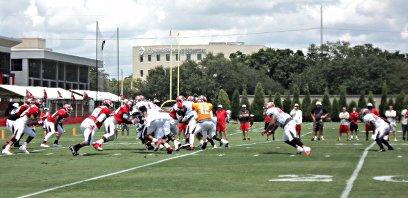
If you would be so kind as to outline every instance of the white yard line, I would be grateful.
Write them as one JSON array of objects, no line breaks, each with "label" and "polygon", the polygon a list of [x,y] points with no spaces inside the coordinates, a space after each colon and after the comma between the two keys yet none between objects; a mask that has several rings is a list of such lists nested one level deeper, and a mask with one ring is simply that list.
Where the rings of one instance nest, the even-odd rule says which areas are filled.
[{"label": "white yard line", "polygon": [[375,142],[374,142],[366,148],[363,153],[359,161],[357,166],[352,175],[347,182],[347,184],[345,188],[342,193],[341,198],[347,198],[349,195],[352,189],[354,182],[357,178],[359,173],[363,166],[364,162],[365,159],[368,154],[368,150],[372,148],[375,144]]},{"label": "white yard line", "polygon": [[63,188],[72,186],[86,182],[92,181],[112,176],[128,172],[142,168],[162,163],[171,160],[193,155],[202,151],[204,150],[200,150],[194,152],[182,155],[172,157],[143,165],[138,166],[123,170],[107,174],[91,178],[75,182],[63,185],[50,188],[36,192],[18,197],[20,198],[24,198],[34,196],[52,191]]}]

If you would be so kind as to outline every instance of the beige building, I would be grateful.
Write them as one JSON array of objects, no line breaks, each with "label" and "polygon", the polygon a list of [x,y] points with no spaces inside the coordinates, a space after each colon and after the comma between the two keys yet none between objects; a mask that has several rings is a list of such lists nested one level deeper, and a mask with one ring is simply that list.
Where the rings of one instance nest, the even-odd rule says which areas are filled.
[{"label": "beige building", "polygon": [[[169,66],[175,67],[185,61],[189,60],[196,61],[200,61],[209,53],[217,54],[222,52],[227,59],[231,53],[236,53],[238,50],[244,54],[251,54],[257,52],[259,49],[266,48],[266,46],[260,45],[246,45],[242,42],[213,42],[206,45],[180,45],[179,47],[176,45],[172,46],[168,45],[142,46],[137,46],[133,47],[133,78],[139,78],[146,79],[149,70],[154,68],[158,66],[171,67]],[[179,56],[178,51],[180,51],[180,60]]]}]

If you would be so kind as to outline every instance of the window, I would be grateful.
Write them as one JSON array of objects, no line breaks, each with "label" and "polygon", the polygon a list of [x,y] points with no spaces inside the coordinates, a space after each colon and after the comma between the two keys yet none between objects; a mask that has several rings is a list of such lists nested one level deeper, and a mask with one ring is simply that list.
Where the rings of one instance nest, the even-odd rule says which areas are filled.
[{"label": "window", "polygon": [[11,70],[14,71],[22,71],[22,59],[12,59],[11,62]]},{"label": "window", "polygon": [[66,83],[66,85],[65,89],[71,89],[71,83]]},{"label": "window", "polygon": [[77,83],[73,83],[72,89],[74,89],[74,90],[78,89],[78,84]]},{"label": "window", "polygon": [[143,77],[143,70],[140,70],[140,77]]},{"label": "window", "polygon": [[167,62],[170,61],[170,54],[166,54],[166,60]]},{"label": "window", "polygon": [[80,73],[79,71],[79,82],[84,83],[88,83],[88,67],[84,66],[81,66],[79,69]]},{"label": "window", "polygon": [[157,54],[156,56],[157,62],[160,62],[160,54]]},{"label": "window", "polygon": [[197,60],[202,60],[202,55],[203,54],[199,53],[197,55]]},{"label": "window", "polygon": [[57,76],[56,75],[57,66],[57,62],[55,61],[47,60],[43,60],[43,65],[42,70],[43,74],[43,78],[48,79],[56,80]]},{"label": "window", "polygon": [[64,89],[65,87],[64,86],[64,82],[59,82],[58,85],[58,87]]},{"label": "window", "polygon": [[[37,59],[29,59],[29,77],[38,78],[40,78],[41,72],[41,60]],[[36,86],[41,86],[39,85],[33,85]]]},{"label": "window", "polygon": [[186,58],[187,60],[191,60],[191,54],[186,54]]},{"label": "window", "polygon": [[140,62],[143,62],[143,55],[140,55]]},{"label": "window", "polygon": [[33,86],[41,86],[41,80],[34,80]]},{"label": "window", "polygon": [[57,85],[58,84],[54,81],[51,81],[50,86],[51,87],[55,88]]},{"label": "window", "polygon": [[85,85],[84,84],[80,84],[79,87],[80,90],[85,90]]},{"label": "window", "polygon": [[49,83],[48,82],[50,81],[44,80],[43,79],[42,86],[45,87],[49,87]]},{"label": "window", "polygon": [[66,66],[65,77],[66,81],[78,82],[78,66],[74,64],[68,64],[67,62]]},{"label": "window", "polygon": [[151,62],[151,55],[148,55],[148,62]]},{"label": "window", "polygon": [[[65,67],[64,63],[61,63],[61,61],[58,65],[58,80],[63,81],[65,80]],[[62,87],[58,86],[61,88],[64,88]]]},{"label": "window", "polygon": [[179,54],[176,54],[176,61],[179,61]]}]

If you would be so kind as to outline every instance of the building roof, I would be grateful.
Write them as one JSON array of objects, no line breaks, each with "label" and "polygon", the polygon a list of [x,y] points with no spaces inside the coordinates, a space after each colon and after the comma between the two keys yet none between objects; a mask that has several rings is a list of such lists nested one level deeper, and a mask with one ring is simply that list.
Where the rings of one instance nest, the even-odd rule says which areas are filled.
[{"label": "building roof", "polygon": [[[63,99],[70,100],[72,95],[73,94],[69,91],[64,89],[58,88],[37,87],[27,86],[5,85],[0,85],[0,97],[6,97],[12,98],[25,97],[27,93],[27,91],[32,94],[34,98],[43,98],[44,96],[44,89],[47,95],[47,99],[55,100],[59,99]],[[79,95],[74,93],[73,96],[74,96],[76,100],[82,100],[82,96]]]},{"label": "building roof", "polygon": [[81,99],[85,94],[85,93],[87,94],[89,98],[100,101],[108,99],[114,101],[120,101],[120,96],[113,94],[109,92],[103,92],[97,91],[99,92],[87,90],[70,90],[76,94],[81,95]]},{"label": "building roof", "polygon": [[18,39],[10,38],[2,36],[0,36],[0,46],[6,47],[10,48],[21,43],[22,41]]}]

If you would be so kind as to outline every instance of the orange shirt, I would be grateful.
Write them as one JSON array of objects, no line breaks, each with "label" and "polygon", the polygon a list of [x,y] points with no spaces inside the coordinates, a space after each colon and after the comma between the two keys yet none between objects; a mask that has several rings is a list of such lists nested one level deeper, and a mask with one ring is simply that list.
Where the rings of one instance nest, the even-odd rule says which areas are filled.
[{"label": "orange shirt", "polygon": [[204,119],[211,119],[211,113],[213,106],[211,103],[193,103],[192,108],[193,110],[197,112],[197,121],[200,121]]}]

